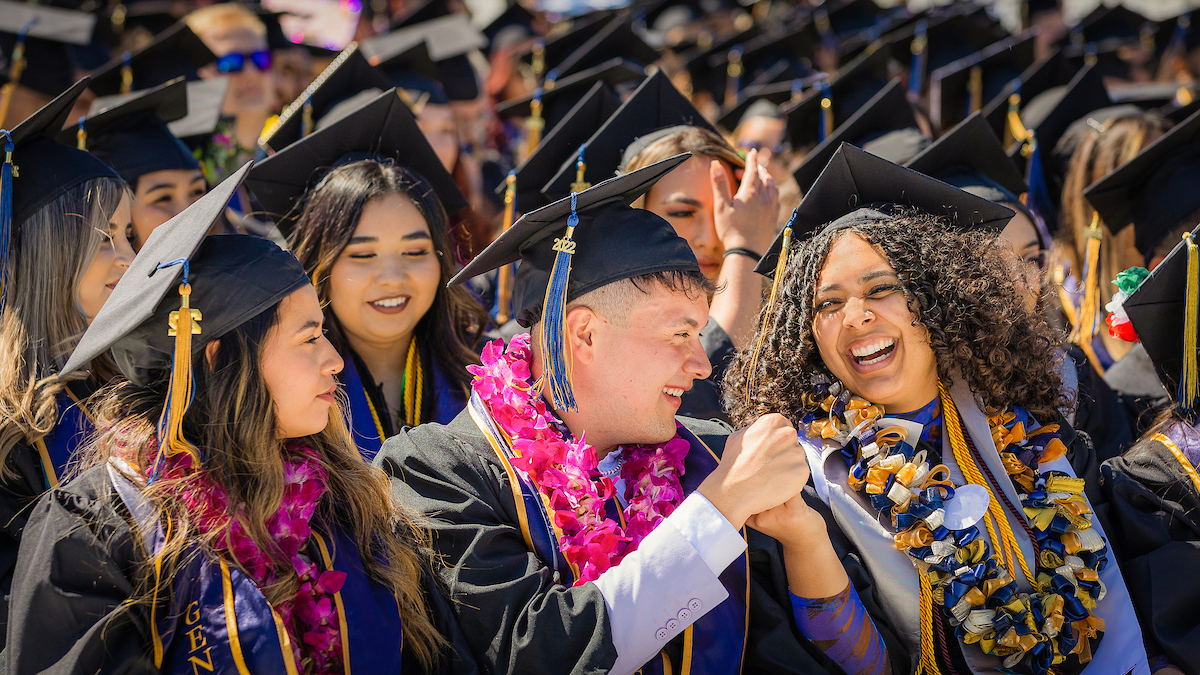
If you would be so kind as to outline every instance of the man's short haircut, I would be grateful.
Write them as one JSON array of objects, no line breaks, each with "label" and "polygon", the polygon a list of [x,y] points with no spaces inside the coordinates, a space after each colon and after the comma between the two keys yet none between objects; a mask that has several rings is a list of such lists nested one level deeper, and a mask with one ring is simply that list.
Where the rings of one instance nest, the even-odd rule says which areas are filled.
[{"label": "man's short haircut", "polygon": [[[577,307],[587,307],[611,322],[622,325],[629,310],[636,302],[651,294],[656,285],[670,292],[686,294],[690,298],[696,298],[703,294],[710,302],[716,289],[712,281],[699,271],[668,270],[641,275],[619,280],[588,292],[569,302],[566,308],[568,312]],[[541,321],[540,310],[530,331],[536,335]]]},{"label": "man's short haircut", "polygon": [[266,28],[261,19],[254,13],[241,4],[226,2],[197,9],[187,15],[185,19],[190,29],[203,40],[205,36],[213,31],[225,29],[232,26],[244,27],[258,37],[265,38],[267,33]]}]

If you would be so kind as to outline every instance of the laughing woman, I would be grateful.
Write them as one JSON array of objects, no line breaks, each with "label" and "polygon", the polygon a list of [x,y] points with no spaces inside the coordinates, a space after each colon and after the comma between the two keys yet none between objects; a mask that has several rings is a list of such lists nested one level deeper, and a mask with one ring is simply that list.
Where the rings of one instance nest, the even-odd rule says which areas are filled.
[{"label": "laughing woman", "polygon": [[340,414],[335,378],[343,361],[325,337],[318,298],[298,260],[268,240],[243,235],[205,236],[245,174],[242,170],[153,235],[62,371],[68,374],[110,348],[127,381],[111,389],[97,407],[101,430],[92,443],[93,463],[74,480],[47,493],[32,510],[13,585],[9,642],[0,666],[6,672],[161,672],[350,673],[353,666],[373,672],[424,672],[438,668],[449,624],[439,629],[429,611],[441,597],[427,588],[422,535],[391,502],[383,474],[362,462]]},{"label": "laughing woman", "polygon": [[[89,377],[62,382],[53,379],[135,255],[130,245],[130,199],[124,184],[114,171],[86,153],[59,144],[49,136],[57,132],[83,86],[77,85],[0,139],[0,147],[11,139],[8,149],[20,172],[13,200],[11,241],[2,253],[4,283],[0,326],[0,629],[7,615],[7,599],[20,540],[32,502],[46,490],[56,486],[76,456],[76,449],[92,426],[81,404],[116,371],[106,356],[98,359]],[[10,195],[0,195],[2,205]]]},{"label": "laughing woman", "polygon": [[1087,442],[1059,419],[1060,385],[1049,327],[1023,307],[1009,265],[989,232],[952,229],[953,214],[971,214],[975,220],[957,225],[1001,227],[1013,212],[844,145],[805,199],[793,224],[798,241],[778,269],[777,294],[765,311],[757,349],[740,354],[726,382],[736,422],[770,411],[784,411],[801,430],[817,496],[830,513],[831,542],[846,566],[864,566],[871,583],[835,596],[804,596],[801,559],[832,550],[823,537],[793,540],[788,521],[811,531],[809,508],[801,501],[786,513],[760,517],[759,528],[780,540],[789,570],[798,622],[813,640],[857,642],[863,623],[835,621],[828,608],[863,602],[883,632],[898,636],[888,647],[893,665],[927,673],[1070,673],[1148,673],[1140,631],[1118,567],[1108,563],[1106,540],[1067,458],[1074,444]]}]

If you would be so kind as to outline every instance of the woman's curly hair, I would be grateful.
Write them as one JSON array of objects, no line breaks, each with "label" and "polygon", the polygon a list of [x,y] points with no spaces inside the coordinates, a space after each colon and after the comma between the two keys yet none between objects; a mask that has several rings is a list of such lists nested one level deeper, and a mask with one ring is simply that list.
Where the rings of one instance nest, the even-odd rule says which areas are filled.
[{"label": "woman's curly hair", "polygon": [[886,219],[874,219],[827,231],[794,245],[770,315],[761,316],[754,344],[763,341],[756,360],[752,349],[739,351],[724,379],[725,395],[734,421],[741,426],[768,412],[780,412],[797,424],[808,410],[806,403],[813,373],[830,374],[821,359],[813,334],[815,293],[822,268],[835,241],[852,232],[878,248],[899,276],[917,322],[926,327],[942,381],[950,387],[952,374],[960,373],[988,407],[1004,408],[1019,404],[1040,420],[1054,420],[1064,400],[1056,356],[1057,336],[1041,317],[1032,315],[1023,307],[1011,258],[990,233],[956,231],[936,217],[911,209],[897,209]]}]

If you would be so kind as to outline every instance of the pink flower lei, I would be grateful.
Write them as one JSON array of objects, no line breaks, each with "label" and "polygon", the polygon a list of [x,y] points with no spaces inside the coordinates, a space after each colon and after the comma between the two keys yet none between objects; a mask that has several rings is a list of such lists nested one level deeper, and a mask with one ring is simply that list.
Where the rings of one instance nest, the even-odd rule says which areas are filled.
[{"label": "pink flower lei", "polygon": [[[322,571],[302,549],[312,537],[310,522],[326,490],[327,474],[312,449],[292,445],[289,457],[283,460],[284,489],[280,507],[266,522],[268,532],[299,577],[299,586],[294,597],[275,606],[289,634],[294,657],[302,673],[324,674],[344,673],[340,628],[334,596],[343,586],[347,574],[334,570]],[[225,547],[217,549],[217,553],[226,553],[249,574],[261,589],[278,582],[280,575],[276,559],[261,550],[245,529],[242,518],[231,518],[228,494],[202,469],[193,469],[189,455],[181,454],[169,459],[163,477],[178,482],[177,496],[188,511],[202,534],[224,530],[227,534]],[[237,505],[240,516],[244,507]]]},{"label": "pink flower lei", "polygon": [[596,450],[583,439],[567,442],[556,428],[557,421],[548,410],[545,401],[531,389],[529,334],[515,335],[506,351],[500,339],[487,344],[481,356],[481,366],[467,367],[475,377],[472,386],[501,430],[510,438],[516,458],[510,462],[530,476],[553,515],[554,523],[561,533],[560,550],[569,563],[578,570],[575,586],[594,580],[633,551],[664,518],[668,517],[685,497],[680,481],[690,444],[677,433],[663,445],[627,447],[621,474],[625,481],[625,528],[605,516],[605,502],[616,494],[612,480],[600,474]]}]

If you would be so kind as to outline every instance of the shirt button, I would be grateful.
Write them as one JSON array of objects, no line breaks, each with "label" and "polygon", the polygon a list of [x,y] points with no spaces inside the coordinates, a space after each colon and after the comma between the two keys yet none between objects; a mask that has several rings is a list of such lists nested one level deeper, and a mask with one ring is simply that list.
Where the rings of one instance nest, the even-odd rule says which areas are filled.
[{"label": "shirt button", "polygon": [[666,630],[673,632],[678,626],[679,622],[675,619],[670,619],[666,624]]},{"label": "shirt button", "polygon": [[681,622],[688,622],[691,617],[691,612],[688,608],[684,608],[679,611],[678,616],[678,620]]},{"label": "shirt button", "polygon": [[662,641],[667,639],[669,633],[666,628],[661,628],[656,631],[655,635],[658,640]]},{"label": "shirt button", "polygon": [[692,598],[688,603],[688,607],[692,612],[696,612],[701,609],[702,605],[701,601],[697,598]]}]

